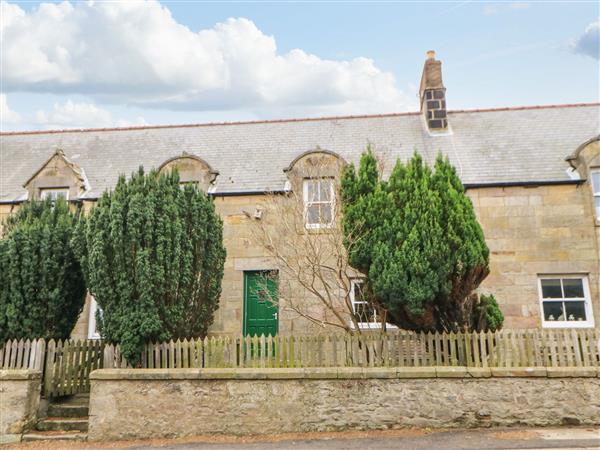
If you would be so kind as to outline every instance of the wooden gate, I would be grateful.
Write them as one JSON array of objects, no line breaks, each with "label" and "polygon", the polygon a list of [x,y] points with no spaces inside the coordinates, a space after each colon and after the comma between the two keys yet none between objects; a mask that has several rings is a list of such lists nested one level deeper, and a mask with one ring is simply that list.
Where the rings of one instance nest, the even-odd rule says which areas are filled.
[{"label": "wooden gate", "polygon": [[90,387],[89,376],[92,371],[103,367],[103,359],[104,343],[99,340],[72,340],[58,341],[50,340],[47,344],[43,380],[43,392],[46,397],[57,397],[89,392]]}]

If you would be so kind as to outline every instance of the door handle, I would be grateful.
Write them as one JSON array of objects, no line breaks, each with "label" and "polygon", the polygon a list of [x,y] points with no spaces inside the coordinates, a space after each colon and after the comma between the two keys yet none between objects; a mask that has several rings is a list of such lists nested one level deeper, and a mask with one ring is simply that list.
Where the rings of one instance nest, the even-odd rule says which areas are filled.
[{"label": "door handle", "polygon": [[276,312],[274,313],[273,314],[273,318],[276,319],[278,318],[278,313]]}]

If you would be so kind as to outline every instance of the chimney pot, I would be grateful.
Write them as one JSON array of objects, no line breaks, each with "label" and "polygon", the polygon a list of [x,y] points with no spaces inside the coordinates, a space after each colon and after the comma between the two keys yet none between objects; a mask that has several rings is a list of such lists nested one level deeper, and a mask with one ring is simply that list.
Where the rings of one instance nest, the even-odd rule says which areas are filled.
[{"label": "chimney pot", "polygon": [[434,50],[431,50],[427,51],[427,59],[435,59],[435,52]]}]

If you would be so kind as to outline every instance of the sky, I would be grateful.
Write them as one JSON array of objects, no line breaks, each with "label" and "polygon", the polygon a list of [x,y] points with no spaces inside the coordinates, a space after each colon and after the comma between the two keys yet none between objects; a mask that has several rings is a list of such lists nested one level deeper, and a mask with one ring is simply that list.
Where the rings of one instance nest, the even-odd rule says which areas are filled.
[{"label": "sky", "polygon": [[600,7],[598,2],[489,2],[477,1],[433,2],[258,2],[128,1],[52,2],[2,2],[0,20],[0,130],[7,131],[193,123],[389,113],[419,110],[418,87],[426,52],[432,48],[442,63],[449,110],[600,101]]}]

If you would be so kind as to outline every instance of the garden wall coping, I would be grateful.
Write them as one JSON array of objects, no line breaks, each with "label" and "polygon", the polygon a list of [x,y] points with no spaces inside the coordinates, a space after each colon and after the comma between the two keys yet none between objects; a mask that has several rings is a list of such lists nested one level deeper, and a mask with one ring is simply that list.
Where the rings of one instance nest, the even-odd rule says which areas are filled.
[{"label": "garden wall coping", "polygon": [[13,370],[11,369],[0,369],[0,380],[22,380],[41,379],[42,373],[40,370],[24,369]]},{"label": "garden wall coping", "polygon": [[90,375],[90,379],[95,380],[167,380],[226,379],[252,380],[269,379],[357,379],[424,378],[478,378],[501,377],[600,377],[600,367],[568,367],[554,368],[534,367],[512,368],[494,368],[452,367],[444,366],[438,367],[363,368],[257,368],[169,369],[100,369],[93,371]]}]

